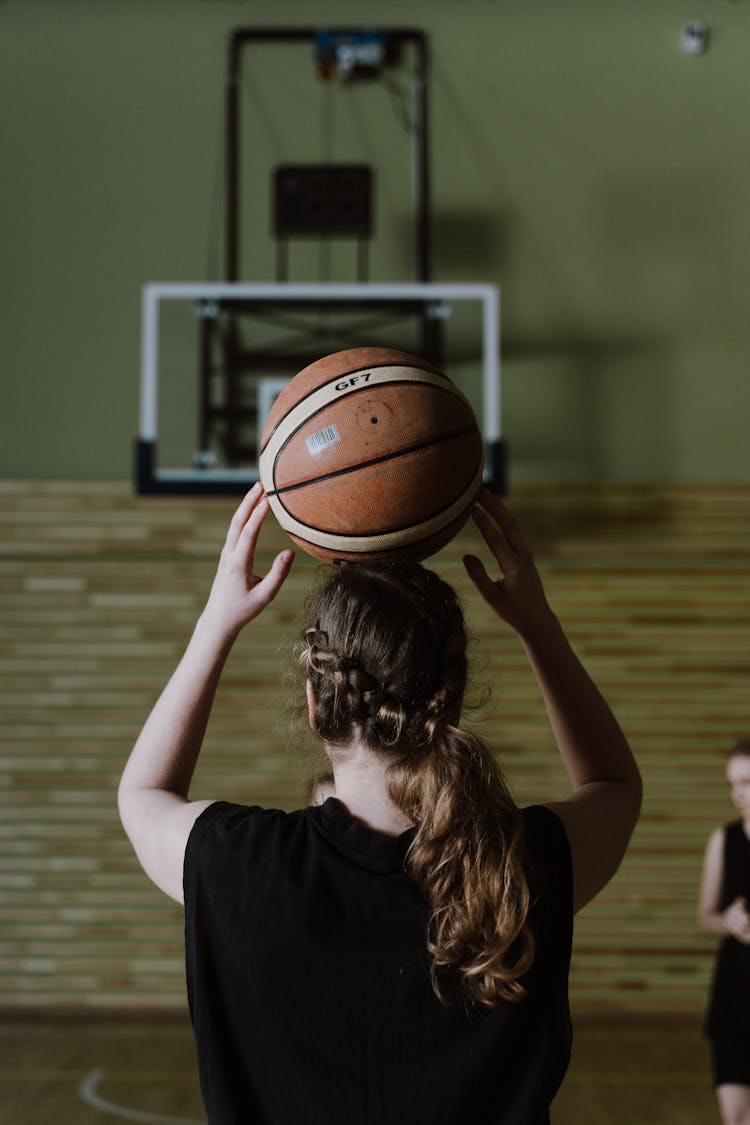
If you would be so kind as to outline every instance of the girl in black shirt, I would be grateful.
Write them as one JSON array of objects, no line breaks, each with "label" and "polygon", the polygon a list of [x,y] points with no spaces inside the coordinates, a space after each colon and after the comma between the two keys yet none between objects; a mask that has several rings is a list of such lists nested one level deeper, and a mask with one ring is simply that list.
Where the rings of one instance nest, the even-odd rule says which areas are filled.
[{"label": "girl in black shirt", "polygon": [[570,799],[524,810],[516,808],[494,757],[482,741],[459,725],[466,675],[466,639],[461,610],[451,587],[417,563],[356,564],[330,568],[311,594],[304,637],[310,722],[329,752],[337,796],[296,814],[187,798],[220,673],[236,636],[278,592],[293,561],[284,550],[263,579],[252,574],[255,543],[268,506],[259,485],[244,499],[232,520],[211,594],[182,660],[143,728],[123,775],[118,796],[122,820],[146,872],[167,893],[185,904],[188,985],[204,1098],[213,1125],[244,1122],[459,1125],[473,1115],[505,1125],[542,1125],[565,1069],[570,1045],[567,992],[572,913],[603,888],[618,866],[637,818],[641,792],[639,772],[613,715],[574,654],[548,604],[529,549],[503,504],[484,490],[473,515],[501,572],[493,581],[478,558],[465,557],[466,571],[490,608],[514,629],[536,674],[556,741],[574,788]]}]

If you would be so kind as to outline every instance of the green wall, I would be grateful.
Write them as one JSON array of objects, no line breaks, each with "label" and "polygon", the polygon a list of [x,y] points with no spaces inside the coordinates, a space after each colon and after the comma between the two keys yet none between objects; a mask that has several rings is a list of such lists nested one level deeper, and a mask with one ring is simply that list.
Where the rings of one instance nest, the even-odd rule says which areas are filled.
[{"label": "green wall", "polygon": [[[747,127],[750,63],[750,4],[741,0],[641,3],[630,0],[434,0],[430,3],[282,0],[266,4],[227,0],[0,0],[0,252],[2,395],[0,411],[0,476],[25,478],[123,479],[130,475],[131,442],[137,430],[140,288],[148,280],[202,280],[206,275],[219,147],[225,43],[228,30],[239,25],[407,23],[429,31],[434,61],[432,92],[433,176],[437,281],[491,281],[503,289],[503,419],[515,481],[749,481],[745,420],[750,414],[748,295],[750,150]],[[403,131],[395,159],[393,110],[385,93],[378,109],[362,93],[336,94],[341,136],[358,136],[382,177],[373,270],[380,279],[402,278],[407,211],[401,195]],[[245,99],[262,116],[263,143],[272,155],[287,130],[299,139],[299,154],[316,158],[320,133],[302,119],[323,95],[308,65],[290,72],[269,65]],[[680,26],[699,15],[710,25],[713,39],[705,57],[690,60],[678,51]],[[261,253],[246,270],[247,280],[268,279],[268,260]],[[469,355],[466,380],[477,378]]]}]

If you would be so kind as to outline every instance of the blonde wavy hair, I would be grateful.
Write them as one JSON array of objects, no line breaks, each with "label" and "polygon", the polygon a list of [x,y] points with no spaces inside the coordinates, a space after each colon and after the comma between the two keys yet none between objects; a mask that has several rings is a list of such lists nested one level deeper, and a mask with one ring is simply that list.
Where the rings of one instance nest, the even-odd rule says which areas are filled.
[{"label": "blonde wavy hair", "polygon": [[356,740],[386,758],[390,798],[417,827],[406,857],[406,869],[430,908],[427,941],[433,990],[442,997],[441,977],[445,969],[457,971],[470,998],[490,1008],[526,995],[521,979],[534,962],[534,940],[527,923],[531,898],[522,837],[522,816],[509,791],[496,759],[481,739],[459,726],[467,679],[467,640],[462,611],[454,590],[435,573],[415,562],[392,562],[329,567],[308,600],[303,656],[315,698],[314,728],[328,745],[345,746]]}]

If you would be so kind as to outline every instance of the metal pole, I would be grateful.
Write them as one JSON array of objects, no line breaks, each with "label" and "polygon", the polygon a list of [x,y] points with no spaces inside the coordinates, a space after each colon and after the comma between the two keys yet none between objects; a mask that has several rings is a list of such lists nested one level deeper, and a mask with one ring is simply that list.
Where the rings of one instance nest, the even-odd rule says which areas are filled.
[{"label": "metal pole", "polygon": [[482,310],[484,346],[483,369],[483,415],[485,439],[489,442],[497,441],[502,435],[501,417],[499,334],[499,298],[497,289],[488,286],[483,296]]},{"label": "metal pole", "polygon": [[416,280],[427,283],[431,277],[430,230],[429,214],[430,208],[429,175],[428,171],[429,149],[427,106],[427,84],[428,56],[426,40],[423,34],[414,36],[417,58],[417,64],[414,76],[414,128],[415,132],[414,197],[416,220]]},{"label": "metal pole", "polygon": [[226,206],[225,251],[226,281],[237,282],[239,275],[239,74],[240,69],[238,36],[233,33],[229,38],[227,71],[225,139],[226,179]]},{"label": "metal pole", "polygon": [[140,439],[154,443],[157,437],[158,417],[157,352],[159,336],[159,302],[156,287],[146,284],[142,291],[141,383],[140,406]]}]

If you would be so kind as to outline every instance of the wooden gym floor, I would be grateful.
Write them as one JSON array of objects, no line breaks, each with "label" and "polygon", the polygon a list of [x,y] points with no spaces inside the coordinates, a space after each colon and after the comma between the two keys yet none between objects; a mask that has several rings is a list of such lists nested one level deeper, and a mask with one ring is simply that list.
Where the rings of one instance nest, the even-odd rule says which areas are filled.
[{"label": "wooden gym floor", "polygon": [[[136,1121],[146,1125],[196,1125],[205,1121],[197,1083],[190,1026],[179,1019],[67,1021],[58,1017],[53,1020],[5,1021],[0,1024],[0,1124],[5,1125],[103,1125],[107,1122]],[[573,1062],[567,1078],[553,1106],[552,1125],[711,1125],[719,1120],[710,1083],[707,1052],[695,1018],[581,1016],[576,1021]]]}]

